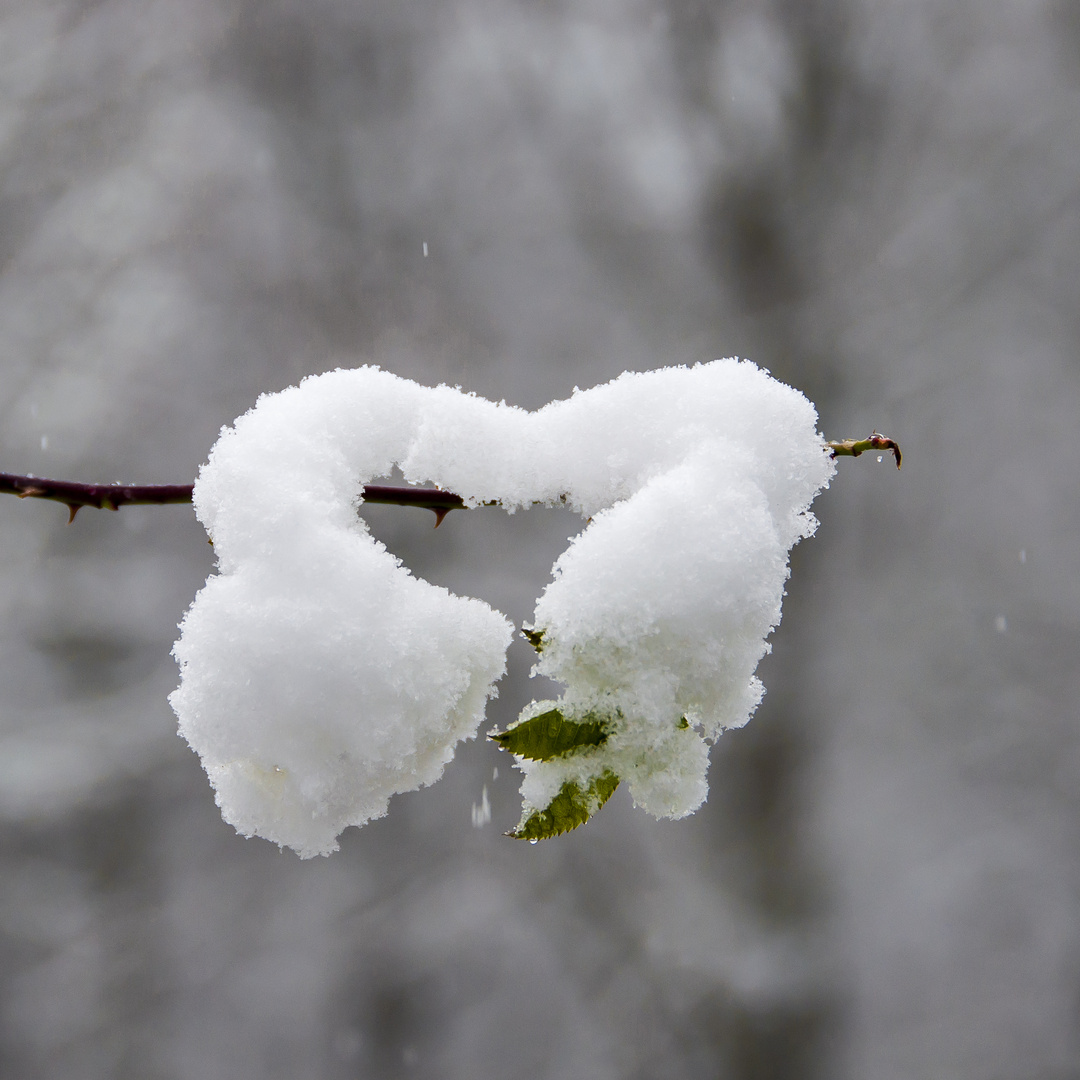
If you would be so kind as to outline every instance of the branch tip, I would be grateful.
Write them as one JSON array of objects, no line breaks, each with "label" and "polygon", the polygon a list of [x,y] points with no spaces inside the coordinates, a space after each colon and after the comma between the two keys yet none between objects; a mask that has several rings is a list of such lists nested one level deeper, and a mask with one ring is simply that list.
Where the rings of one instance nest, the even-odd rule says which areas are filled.
[{"label": "branch tip", "polygon": [[825,449],[831,452],[831,457],[846,456],[857,457],[868,451],[888,451],[894,454],[897,469],[901,468],[902,456],[900,448],[896,441],[875,431],[869,438],[860,440],[852,439],[829,441],[825,442]]}]

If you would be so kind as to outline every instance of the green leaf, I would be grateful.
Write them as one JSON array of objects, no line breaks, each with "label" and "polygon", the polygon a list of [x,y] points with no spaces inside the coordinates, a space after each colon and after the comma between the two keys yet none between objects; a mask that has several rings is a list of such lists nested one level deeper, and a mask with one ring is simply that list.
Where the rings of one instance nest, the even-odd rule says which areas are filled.
[{"label": "green leaf", "polygon": [[541,761],[563,756],[579,748],[589,748],[601,745],[606,741],[610,733],[606,723],[588,713],[583,721],[567,720],[559,709],[552,709],[501,732],[489,736],[503,748],[520,757]]},{"label": "green leaf", "polygon": [[585,823],[613,794],[619,783],[619,778],[610,770],[605,770],[601,775],[592,779],[584,790],[576,781],[566,781],[548,807],[524,817],[517,829],[506,835],[532,841],[549,838],[570,831]]},{"label": "green leaf", "polygon": [[521,634],[538,653],[542,652],[543,646],[544,630],[524,627],[521,630]]}]

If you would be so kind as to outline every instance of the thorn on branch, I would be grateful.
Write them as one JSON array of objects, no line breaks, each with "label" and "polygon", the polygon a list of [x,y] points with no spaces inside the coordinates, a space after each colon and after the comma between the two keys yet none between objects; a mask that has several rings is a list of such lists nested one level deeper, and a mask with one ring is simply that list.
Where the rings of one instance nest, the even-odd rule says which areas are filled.
[{"label": "thorn on branch", "polygon": [[[69,525],[83,506],[114,511],[125,505],[155,505],[192,503],[194,485],[93,485],[0,473],[0,493],[16,494],[20,498],[37,498],[60,502],[69,508]],[[465,507],[464,499],[454,493],[435,488],[365,485],[361,499],[366,502],[418,507],[431,510],[436,514],[436,528],[451,510]]]},{"label": "thorn on branch", "polygon": [[[194,485],[93,485],[0,473],[0,493],[12,493],[21,498],[38,498],[60,502],[67,506],[69,513],[68,524],[72,523],[80,509],[85,506],[115,511],[124,505],[154,505],[192,503]],[[398,487],[367,485],[362,489],[362,501],[424,508],[434,512],[436,529],[451,510],[465,508],[466,503],[459,495],[438,488]],[[875,431],[868,439],[828,441],[824,447],[833,457],[844,456],[857,457],[868,451],[888,451],[894,453],[897,469],[901,466],[902,458],[899,446],[895,441]]]}]

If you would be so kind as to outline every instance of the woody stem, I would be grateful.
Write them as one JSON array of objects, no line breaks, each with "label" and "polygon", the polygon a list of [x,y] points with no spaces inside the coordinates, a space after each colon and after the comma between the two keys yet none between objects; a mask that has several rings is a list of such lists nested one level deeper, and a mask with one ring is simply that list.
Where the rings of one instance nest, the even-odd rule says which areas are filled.
[{"label": "woody stem", "polygon": [[[74,520],[76,514],[83,506],[116,511],[123,505],[157,505],[192,502],[194,485],[111,485],[85,484],[12,474],[0,473],[0,493],[10,493],[22,498],[38,498],[62,503],[69,508],[69,523]],[[437,526],[451,510],[465,507],[465,502],[459,495],[433,487],[397,487],[377,485],[365,485],[362,490],[363,502],[418,507],[434,511]],[[867,451],[888,451],[893,452],[898,469],[901,463],[901,452],[895,441],[875,432],[869,439],[830,441],[823,445],[834,456],[858,456]]]}]

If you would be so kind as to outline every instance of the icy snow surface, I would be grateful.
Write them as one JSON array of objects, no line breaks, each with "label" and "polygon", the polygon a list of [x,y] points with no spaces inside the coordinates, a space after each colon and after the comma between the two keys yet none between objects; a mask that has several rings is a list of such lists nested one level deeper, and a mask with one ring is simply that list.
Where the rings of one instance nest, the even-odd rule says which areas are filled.
[{"label": "icy snow surface", "polygon": [[[213,541],[219,565],[186,614],[175,650],[182,682],[171,698],[183,734],[202,758],[226,820],[246,835],[258,834],[307,856],[336,850],[339,832],[385,813],[390,796],[437,780],[459,740],[474,736],[503,665],[513,629],[505,617],[478,599],[462,598],[414,577],[370,533],[356,510],[362,485],[398,466],[409,481],[435,483],[473,503],[497,501],[509,509],[562,499],[591,521],[559,559],[533,619],[545,635],[537,670],[566,684],[559,706],[568,717],[599,711],[613,721],[613,734],[604,745],[557,762],[523,762],[525,804],[543,808],[567,777],[587,778],[611,767],[628,785],[636,802],[657,816],[682,816],[695,810],[706,796],[707,740],[746,721],[763,693],[754,671],[780,615],[789,548],[816,527],[807,507],[833,473],[809,401],[748,362],[727,361],[632,374],[531,412],[443,387],[426,388],[373,367],[330,372],[268,396],[223,432],[195,486],[195,508]],[[542,701],[525,708],[525,717],[552,706]]]}]

